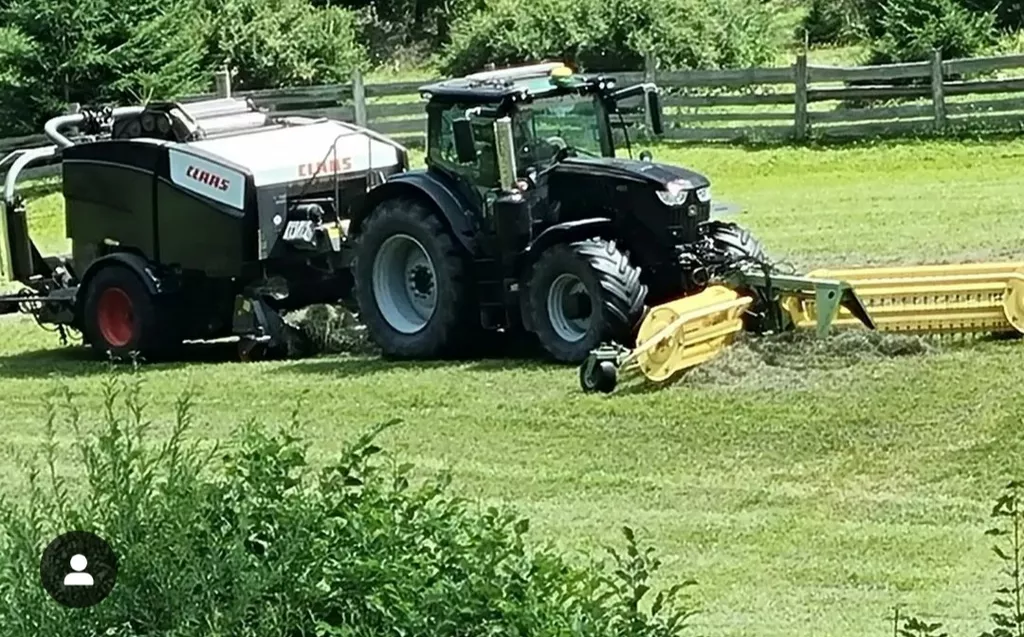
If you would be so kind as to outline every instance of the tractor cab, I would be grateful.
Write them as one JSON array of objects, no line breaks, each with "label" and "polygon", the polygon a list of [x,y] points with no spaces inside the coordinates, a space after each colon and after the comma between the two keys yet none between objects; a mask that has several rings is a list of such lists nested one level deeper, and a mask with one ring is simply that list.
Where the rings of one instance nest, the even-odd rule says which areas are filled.
[{"label": "tractor cab", "polygon": [[[487,71],[422,87],[421,92],[428,103],[427,165],[431,168],[468,182],[481,191],[494,190],[510,191],[517,180],[532,179],[557,162],[569,157],[616,157],[616,139],[622,139],[631,153],[628,128],[638,113],[643,113],[645,121],[655,135],[661,133],[659,96],[654,84],[642,84],[617,90],[614,78],[576,74],[568,67],[559,63],[547,63],[494,71]],[[623,101],[643,97],[642,107],[624,108]]]}]

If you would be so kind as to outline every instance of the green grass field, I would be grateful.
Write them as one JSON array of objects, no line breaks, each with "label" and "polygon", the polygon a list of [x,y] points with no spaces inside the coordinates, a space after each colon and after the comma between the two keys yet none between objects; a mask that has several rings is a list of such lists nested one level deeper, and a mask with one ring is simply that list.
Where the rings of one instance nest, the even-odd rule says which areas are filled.
[{"label": "green grass field", "polygon": [[[843,336],[821,343],[806,339],[742,344],[682,381],[653,392],[629,384],[610,397],[581,394],[575,369],[525,361],[411,365],[335,356],[289,362],[245,364],[204,360],[144,369],[157,436],[169,426],[175,397],[186,387],[197,388],[201,435],[224,438],[247,417],[284,424],[301,396],[306,430],[318,458],[330,454],[373,423],[397,417],[405,421],[383,441],[426,470],[451,467],[460,492],[490,501],[512,502],[533,519],[536,536],[573,549],[617,541],[621,525],[634,525],[667,556],[669,577],[698,579],[699,633],[711,635],[832,635],[846,637],[889,634],[893,605],[946,624],[954,635],[976,635],[985,625],[999,567],[983,535],[992,501],[1011,474],[1023,472],[1024,342],[930,343],[922,352],[900,357],[859,337]],[[1024,233],[1024,140],[968,143],[928,142],[823,149],[655,148],[655,159],[689,165],[711,176],[717,197],[747,209],[737,219],[758,233],[775,256],[804,268],[842,264],[1019,259]],[[89,409],[99,409],[104,369],[24,318],[0,321],[0,363],[5,421],[1,466],[9,484],[21,477],[12,458],[42,444],[43,395],[61,375]],[[35,200],[32,221],[49,249],[62,245],[59,194]]]}]

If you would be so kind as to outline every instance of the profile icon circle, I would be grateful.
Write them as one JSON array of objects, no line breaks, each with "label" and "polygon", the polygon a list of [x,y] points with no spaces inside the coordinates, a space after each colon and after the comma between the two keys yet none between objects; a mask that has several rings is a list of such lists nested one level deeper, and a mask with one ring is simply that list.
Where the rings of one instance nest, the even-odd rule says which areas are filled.
[{"label": "profile icon circle", "polygon": [[67,607],[83,608],[95,605],[104,600],[114,588],[117,574],[117,557],[107,542],[93,533],[82,531],[72,531],[57,537],[44,550],[40,567],[42,586],[54,600]]}]

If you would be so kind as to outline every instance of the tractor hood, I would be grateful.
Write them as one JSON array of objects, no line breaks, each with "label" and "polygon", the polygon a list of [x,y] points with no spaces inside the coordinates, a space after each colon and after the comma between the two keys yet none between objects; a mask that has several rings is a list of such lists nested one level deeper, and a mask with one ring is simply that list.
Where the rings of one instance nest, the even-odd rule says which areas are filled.
[{"label": "tractor hood", "polygon": [[676,166],[632,159],[614,158],[573,157],[562,160],[551,172],[565,175],[576,174],[644,182],[662,188],[671,182],[685,180],[691,184],[690,188],[705,188],[711,184],[704,175]]}]

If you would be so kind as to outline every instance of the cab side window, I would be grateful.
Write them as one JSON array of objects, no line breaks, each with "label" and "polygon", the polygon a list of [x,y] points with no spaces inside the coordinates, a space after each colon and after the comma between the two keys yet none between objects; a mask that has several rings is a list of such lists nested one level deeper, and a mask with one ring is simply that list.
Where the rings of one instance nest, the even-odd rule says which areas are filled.
[{"label": "cab side window", "polygon": [[498,183],[496,161],[496,153],[494,145],[493,120],[476,117],[472,119],[472,124],[477,152],[477,161],[471,164],[463,164],[459,162],[456,151],[454,138],[453,121],[464,116],[468,106],[464,105],[455,105],[441,109],[430,117],[437,117],[436,132],[431,140],[430,160],[439,164],[446,169],[464,177],[475,185],[486,188],[496,187]]}]

